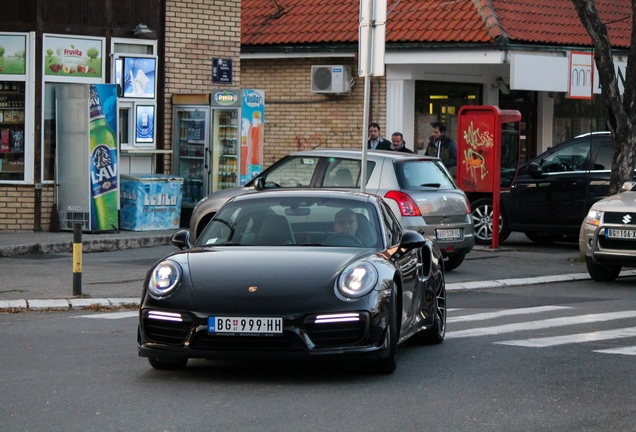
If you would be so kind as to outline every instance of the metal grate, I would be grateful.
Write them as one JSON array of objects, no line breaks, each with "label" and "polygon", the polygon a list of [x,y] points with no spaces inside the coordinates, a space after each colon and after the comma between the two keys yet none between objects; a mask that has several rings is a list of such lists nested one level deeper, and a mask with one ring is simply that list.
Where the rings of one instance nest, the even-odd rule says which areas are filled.
[{"label": "metal grate", "polygon": [[89,230],[90,213],[82,212],[65,212],[63,211],[58,214],[59,218],[60,228],[62,230],[73,230],[74,224],[77,223],[81,223],[83,232]]}]

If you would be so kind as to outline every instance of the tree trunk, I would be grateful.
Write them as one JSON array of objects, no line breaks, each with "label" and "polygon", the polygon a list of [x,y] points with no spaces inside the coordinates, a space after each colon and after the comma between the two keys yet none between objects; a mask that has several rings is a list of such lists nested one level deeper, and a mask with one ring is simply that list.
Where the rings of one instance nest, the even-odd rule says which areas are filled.
[{"label": "tree trunk", "polygon": [[610,182],[610,195],[618,192],[622,184],[633,179],[636,165],[636,129],[635,124],[636,102],[636,29],[634,17],[636,13],[636,0],[632,0],[632,23],[631,44],[628,57],[624,93],[620,95],[613,59],[610,41],[606,26],[601,20],[593,0],[571,0],[581,21],[591,38],[592,45],[595,51],[594,56],[602,89],[602,98],[608,118],[608,126],[613,136],[613,152]]}]

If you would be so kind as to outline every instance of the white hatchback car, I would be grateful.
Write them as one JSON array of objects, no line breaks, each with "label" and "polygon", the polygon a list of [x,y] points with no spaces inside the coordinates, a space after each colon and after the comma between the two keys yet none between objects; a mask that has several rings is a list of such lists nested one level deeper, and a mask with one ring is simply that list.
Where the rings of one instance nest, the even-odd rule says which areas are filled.
[{"label": "white hatchback car", "polygon": [[[367,154],[367,182],[365,191],[385,198],[404,229],[417,231],[436,240],[444,256],[446,271],[457,268],[474,246],[474,229],[469,202],[464,192],[457,187],[453,179],[439,159],[425,156],[389,151],[379,151],[369,150]],[[362,150],[322,149],[295,152],[281,159],[243,187],[214,192],[201,200],[193,211],[190,222],[191,232],[197,237],[213,216],[226,201],[237,195],[265,189],[284,188],[319,188],[360,190]]]},{"label": "white hatchback car", "polygon": [[623,184],[620,193],[608,197],[593,204],[581,226],[579,237],[579,248],[581,253],[585,255],[588,272],[595,281],[612,281],[617,278],[623,266],[636,267],[636,182],[629,181]]}]

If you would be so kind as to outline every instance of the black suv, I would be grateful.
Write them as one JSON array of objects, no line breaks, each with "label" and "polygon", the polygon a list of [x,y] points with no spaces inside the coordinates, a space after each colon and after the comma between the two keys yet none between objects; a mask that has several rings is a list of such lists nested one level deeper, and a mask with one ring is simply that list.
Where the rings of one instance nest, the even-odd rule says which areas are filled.
[{"label": "black suv", "polygon": [[[610,132],[600,132],[578,136],[573,139],[559,144],[521,166],[509,190],[501,192],[500,242],[504,241],[512,231],[522,231],[531,241],[548,244],[562,239],[566,236],[577,236],[582,222],[593,203],[609,195],[609,184],[612,153],[612,138]],[[476,242],[488,245],[492,240],[492,230],[476,230]],[[484,219],[492,220],[492,207],[489,213],[473,208],[473,217],[477,213],[482,215]],[[475,226],[485,221],[475,218]]]}]

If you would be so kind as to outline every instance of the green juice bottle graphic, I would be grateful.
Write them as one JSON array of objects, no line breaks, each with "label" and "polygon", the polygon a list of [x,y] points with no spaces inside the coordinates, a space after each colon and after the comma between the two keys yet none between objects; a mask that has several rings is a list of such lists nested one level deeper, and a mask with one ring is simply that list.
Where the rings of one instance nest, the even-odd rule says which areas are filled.
[{"label": "green juice bottle graphic", "polygon": [[118,230],[118,186],[117,163],[117,144],[116,137],[106,121],[96,85],[90,85],[90,179],[93,204],[96,226],[96,230]]}]

